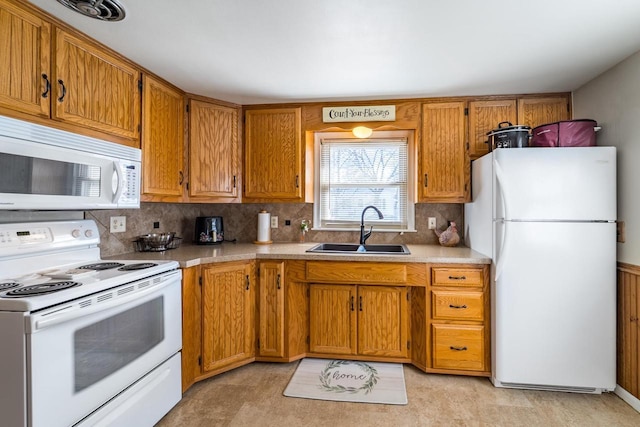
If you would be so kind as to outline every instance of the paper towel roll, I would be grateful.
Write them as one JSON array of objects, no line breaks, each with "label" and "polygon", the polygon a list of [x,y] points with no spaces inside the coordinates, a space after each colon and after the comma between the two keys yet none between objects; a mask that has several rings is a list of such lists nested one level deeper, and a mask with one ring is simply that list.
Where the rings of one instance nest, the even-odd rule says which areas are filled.
[{"label": "paper towel roll", "polygon": [[270,230],[271,232],[270,223],[270,213],[264,211],[260,211],[258,215],[257,238],[257,243],[271,243]]}]

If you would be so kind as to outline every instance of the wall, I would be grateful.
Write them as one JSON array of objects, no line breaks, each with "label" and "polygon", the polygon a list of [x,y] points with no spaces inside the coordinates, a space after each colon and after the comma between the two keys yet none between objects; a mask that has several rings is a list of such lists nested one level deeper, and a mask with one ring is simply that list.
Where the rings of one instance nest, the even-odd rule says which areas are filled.
[{"label": "wall", "polygon": [[602,128],[598,135],[598,145],[609,145],[618,147],[618,220],[625,222],[626,242],[618,244],[617,261],[640,266],[640,194],[636,188],[640,180],[640,168],[638,164],[640,157],[640,51],[576,90],[573,95],[573,109],[575,118],[594,118]]},{"label": "wall", "polygon": [[[139,210],[113,210],[85,212],[85,217],[96,220],[101,233],[101,256],[105,257],[135,251],[134,242],[137,236],[148,233],[174,231],[183,239],[182,244],[191,244],[194,236],[195,218],[199,216],[223,216],[226,241],[235,239],[239,242],[252,242],[256,239],[257,229],[257,214],[263,208],[275,216],[279,216],[279,229],[272,229],[272,238],[273,242],[297,242],[300,238],[299,226],[302,219],[312,220],[313,205],[301,203],[297,204],[190,204],[142,203]],[[427,217],[436,217],[439,230],[446,228],[447,221],[455,221],[462,231],[462,204],[416,204],[416,233],[404,233],[374,232],[368,242],[373,243],[412,243],[437,244],[437,239],[433,231],[427,229]],[[306,242],[358,242],[359,232],[321,232],[311,230],[306,237]],[[127,216],[127,231],[123,233],[109,233],[109,217],[122,215]],[[161,226],[155,231],[152,224],[157,221]],[[291,220],[291,226],[284,226],[286,219]]]}]

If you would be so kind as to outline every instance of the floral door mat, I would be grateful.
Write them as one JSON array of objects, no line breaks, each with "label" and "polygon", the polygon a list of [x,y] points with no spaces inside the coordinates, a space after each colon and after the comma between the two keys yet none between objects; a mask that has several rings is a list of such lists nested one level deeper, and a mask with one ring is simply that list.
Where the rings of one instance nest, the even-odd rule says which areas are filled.
[{"label": "floral door mat", "polygon": [[353,361],[304,358],[300,363],[284,392],[284,396],[302,398],[353,402],[403,405],[407,404],[407,398],[402,364],[392,363],[378,363]]}]

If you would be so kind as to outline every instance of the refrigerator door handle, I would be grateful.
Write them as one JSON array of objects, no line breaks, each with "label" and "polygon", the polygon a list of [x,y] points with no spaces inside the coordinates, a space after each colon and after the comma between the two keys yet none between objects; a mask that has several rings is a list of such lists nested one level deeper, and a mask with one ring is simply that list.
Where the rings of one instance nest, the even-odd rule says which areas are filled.
[{"label": "refrigerator door handle", "polygon": [[[504,176],[504,173],[500,165],[496,159],[494,159],[494,169],[499,190],[499,196],[502,202],[503,213],[502,218],[507,219],[508,217],[508,208],[505,195],[506,191],[506,183],[507,181]],[[496,219],[499,217],[496,211]]]},{"label": "refrigerator door handle", "polygon": [[505,261],[508,253],[509,240],[508,237],[508,221],[500,220],[501,221],[496,221],[496,225],[502,224],[504,228],[502,235],[501,241],[501,245],[497,248],[496,255],[497,261],[496,266],[495,281],[497,281],[501,275],[504,268]]}]

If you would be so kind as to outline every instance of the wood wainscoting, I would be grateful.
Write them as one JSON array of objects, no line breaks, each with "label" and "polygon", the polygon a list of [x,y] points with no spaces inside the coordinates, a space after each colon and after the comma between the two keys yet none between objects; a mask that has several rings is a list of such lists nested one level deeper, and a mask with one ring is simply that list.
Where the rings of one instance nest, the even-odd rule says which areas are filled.
[{"label": "wood wainscoting", "polygon": [[639,350],[640,336],[640,266],[632,265],[619,262],[617,269],[618,273],[617,278],[617,384],[636,398],[640,400],[640,354]]}]

